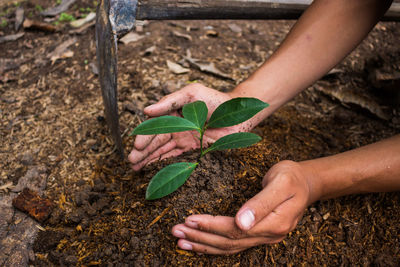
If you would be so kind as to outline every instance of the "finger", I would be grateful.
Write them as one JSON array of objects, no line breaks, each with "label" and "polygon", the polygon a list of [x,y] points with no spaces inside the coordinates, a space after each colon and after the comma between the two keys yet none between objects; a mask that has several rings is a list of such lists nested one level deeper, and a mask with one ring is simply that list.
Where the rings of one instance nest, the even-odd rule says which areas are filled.
[{"label": "finger", "polygon": [[134,147],[134,148],[138,150],[142,150],[146,148],[151,142],[155,137],[157,135],[139,135],[135,138]]},{"label": "finger", "polygon": [[295,228],[302,215],[304,211],[305,204],[300,197],[295,197],[282,203],[271,212],[259,222],[252,228],[248,231],[249,235],[255,235],[272,236],[279,237],[283,238],[291,231]]},{"label": "finger", "polygon": [[286,180],[279,179],[275,179],[266,187],[242,206],[238,212],[235,217],[235,221],[239,228],[243,230],[248,231],[255,225],[270,213],[279,205],[285,201],[293,197],[291,187]]},{"label": "finger", "polygon": [[162,154],[161,160],[166,159],[172,157],[176,157],[180,155],[185,151],[181,149],[176,149],[178,148],[171,150],[170,152],[166,153],[163,155]]},{"label": "finger", "polygon": [[185,226],[205,232],[211,233],[231,239],[239,239],[251,237],[255,237],[262,236],[266,238],[274,239],[278,236],[269,235],[269,236],[262,234],[253,235],[253,234],[242,230],[237,226],[233,217],[223,216],[202,215],[192,215],[185,219]]},{"label": "finger", "polygon": [[188,227],[183,224],[173,226],[172,234],[176,237],[192,242],[210,246],[216,248],[226,251],[234,251],[246,249],[255,246],[268,243],[275,239],[268,238],[262,237],[248,237],[237,239],[233,239],[223,236],[211,233],[198,230]]},{"label": "finger", "polygon": [[142,161],[158,149],[163,146],[171,140],[172,136],[171,134],[159,134],[154,137],[151,142],[144,150],[132,150],[128,157],[129,161],[133,164],[136,164]]},{"label": "finger", "polygon": [[241,251],[242,250],[224,250],[220,249],[207,245],[199,243],[192,242],[184,239],[180,239],[178,242],[178,247],[184,250],[191,250],[200,253],[215,255],[228,255],[237,253]]},{"label": "finger", "polygon": [[149,106],[144,109],[144,112],[148,115],[154,117],[164,115],[166,115],[173,111],[178,109],[184,106],[185,104],[190,103],[191,99],[190,95],[186,92],[188,91],[183,89],[178,91],[164,97],[157,103]]},{"label": "finger", "polygon": [[137,171],[139,170],[146,165],[151,162],[161,159],[162,155],[172,150],[176,147],[176,145],[175,141],[172,140],[161,147],[154,152],[146,158],[140,162],[132,165],[133,170]]},{"label": "finger", "polygon": [[246,233],[239,228],[237,226],[233,217],[223,216],[215,216],[204,214],[199,215],[192,215],[186,218],[185,225],[193,229],[197,229],[202,231],[220,235],[228,238],[237,239],[246,237]]},{"label": "finger", "polygon": [[170,157],[175,157],[183,153],[183,150],[179,149],[174,149],[162,155],[160,156],[162,157],[157,157],[153,159],[146,163],[149,164],[150,164],[154,162],[159,161],[166,159]]}]

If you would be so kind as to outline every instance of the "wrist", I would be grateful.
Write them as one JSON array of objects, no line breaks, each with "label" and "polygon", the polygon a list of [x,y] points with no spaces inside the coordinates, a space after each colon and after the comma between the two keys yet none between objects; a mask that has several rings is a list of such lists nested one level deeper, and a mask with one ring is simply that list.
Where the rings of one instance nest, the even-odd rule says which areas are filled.
[{"label": "wrist", "polygon": [[[227,94],[232,98],[245,97],[249,97],[256,98],[269,104],[269,106],[250,119],[247,123],[249,124],[251,129],[255,127],[263,120],[273,113],[279,106],[276,105],[273,95],[276,94],[267,85],[263,84],[259,79],[255,79],[249,78],[235,87],[232,91]],[[270,95],[271,97],[266,97],[265,95]]]},{"label": "wrist", "polygon": [[260,98],[256,96],[253,91],[255,91],[255,85],[247,80],[245,80],[236,86],[232,91],[228,92],[228,96],[229,94],[232,98],[243,97],[251,97]]},{"label": "wrist", "polygon": [[317,164],[316,160],[310,160],[306,161],[298,162],[298,163],[305,178],[309,188],[309,198],[308,205],[309,205],[319,200],[323,199],[324,192],[323,191],[324,185],[324,181],[323,177],[321,177],[319,170],[318,172]]}]

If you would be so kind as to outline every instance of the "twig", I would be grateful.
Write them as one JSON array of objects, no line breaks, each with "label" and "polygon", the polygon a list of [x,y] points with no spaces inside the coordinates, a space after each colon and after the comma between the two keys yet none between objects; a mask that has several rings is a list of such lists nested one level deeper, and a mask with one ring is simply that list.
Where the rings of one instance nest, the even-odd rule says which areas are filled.
[{"label": "twig", "polygon": [[169,206],[162,211],[161,214],[156,217],[147,227],[148,228],[149,228],[157,222],[165,215],[169,212],[172,207],[172,205]]}]

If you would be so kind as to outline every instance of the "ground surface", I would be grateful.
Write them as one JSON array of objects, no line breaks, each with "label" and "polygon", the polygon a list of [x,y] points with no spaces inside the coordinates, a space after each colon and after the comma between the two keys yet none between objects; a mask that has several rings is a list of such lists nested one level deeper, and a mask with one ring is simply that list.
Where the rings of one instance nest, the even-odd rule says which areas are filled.
[{"label": "ground surface", "polygon": [[[98,80],[92,69],[95,57],[94,27],[80,33],[73,32],[68,23],[60,22],[56,33],[25,29],[23,38],[0,44],[0,59],[11,59],[15,68],[1,61],[0,70],[0,186],[12,182],[14,186],[32,165],[44,166],[47,173],[47,196],[57,205],[34,244],[35,255],[29,258],[35,266],[54,265],[134,265],[254,266],[267,265],[357,265],[400,266],[400,195],[396,193],[351,196],[316,203],[307,209],[297,228],[282,243],[256,247],[232,256],[211,256],[182,251],[176,247],[176,240],[170,233],[171,227],[191,214],[233,215],[244,202],[260,190],[262,177],[273,164],[285,159],[302,160],[334,154],[389,137],[400,132],[400,111],[391,92],[382,92],[371,78],[376,71],[390,75],[400,72],[400,28],[398,23],[379,23],[365,41],[331,74],[302,93],[254,130],[264,138],[260,143],[249,149],[215,153],[204,158],[201,166],[181,189],[166,198],[150,202],[143,199],[149,179],[167,162],[156,163],[137,173],[131,170],[128,163],[116,156],[105,122]],[[139,34],[144,37],[138,41],[119,45],[119,104],[124,144],[128,151],[134,142],[126,133],[144,119],[141,109],[190,82],[196,81],[222,91],[230,90],[259,66],[277,48],[294,21],[201,21],[165,22],[146,23]],[[231,76],[233,80],[222,79],[187,66],[191,72],[182,75],[172,74],[165,60],[180,63],[189,48],[193,58],[215,63],[218,68]],[[43,21],[38,11],[49,6],[48,1],[35,0],[21,3],[28,18]],[[3,35],[15,34],[14,19],[15,5],[2,6],[2,18],[8,22],[0,30]],[[92,1],[80,1],[67,11],[77,17],[89,12],[93,5]],[[49,55],[57,46],[74,37],[69,53],[61,53],[57,59]],[[197,151],[175,159],[180,161],[196,157]],[[0,194],[6,196],[9,190],[3,189]]]}]

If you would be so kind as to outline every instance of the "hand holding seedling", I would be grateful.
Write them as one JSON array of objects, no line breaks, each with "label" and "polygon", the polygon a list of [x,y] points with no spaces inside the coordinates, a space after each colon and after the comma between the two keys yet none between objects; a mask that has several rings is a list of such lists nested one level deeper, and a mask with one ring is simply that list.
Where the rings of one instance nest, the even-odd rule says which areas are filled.
[{"label": "hand holding seedling", "polygon": [[[187,131],[183,132],[152,135],[138,135],[135,140],[134,147],[128,158],[132,164],[132,168],[137,171],[149,163],[158,160],[177,156],[189,150],[200,148],[199,132],[195,131]],[[178,91],[163,98],[156,104],[145,108],[144,112],[151,117],[156,117],[164,115],[172,115],[179,116],[177,111],[187,104],[199,100],[205,102],[208,108],[208,113],[207,118],[209,118],[216,108],[225,101],[232,99],[230,94],[217,91],[200,84],[191,84]],[[246,132],[251,130],[257,123],[253,121],[254,118],[240,124],[229,127],[210,129],[206,131],[203,137],[203,147],[206,148],[209,144],[213,143],[218,139],[229,134],[240,132]]]},{"label": "hand holding seedling", "polygon": [[249,119],[269,105],[255,98],[235,98],[227,101],[218,106],[207,122],[208,112],[207,105],[202,101],[197,101],[184,105],[182,111],[183,118],[176,116],[162,116],[145,121],[135,128],[131,135],[142,135],[163,134],[190,131],[197,131],[200,144],[200,154],[197,162],[182,162],[169,165],[157,173],[150,182],[146,192],[146,199],[150,200],[160,198],[173,192],[184,183],[200,162],[200,158],[209,152],[219,150],[247,147],[259,141],[261,138],[253,133],[245,132],[240,132],[227,135],[222,137],[217,140],[206,149],[203,145],[204,135],[209,129],[216,128],[222,128],[237,125]]}]

